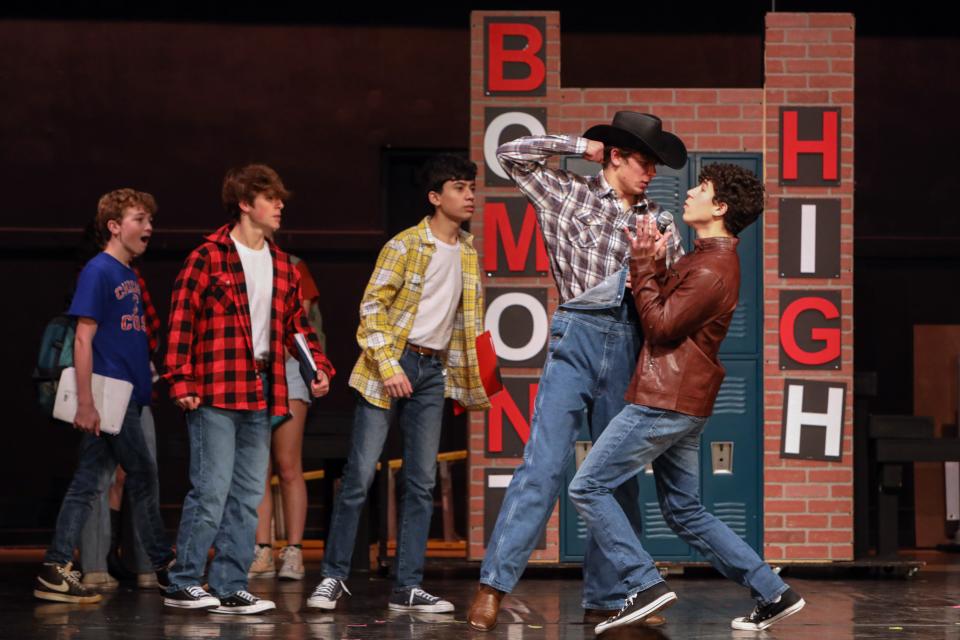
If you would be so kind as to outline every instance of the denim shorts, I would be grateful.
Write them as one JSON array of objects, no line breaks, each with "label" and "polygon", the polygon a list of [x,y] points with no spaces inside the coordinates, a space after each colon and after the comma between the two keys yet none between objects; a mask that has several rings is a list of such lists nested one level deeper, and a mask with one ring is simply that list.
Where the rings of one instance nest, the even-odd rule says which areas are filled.
[{"label": "denim shorts", "polygon": [[286,379],[288,390],[288,400],[301,400],[309,405],[312,401],[311,394],[300,373],[299,362],[295,357],[289,357],[285,362]]}]

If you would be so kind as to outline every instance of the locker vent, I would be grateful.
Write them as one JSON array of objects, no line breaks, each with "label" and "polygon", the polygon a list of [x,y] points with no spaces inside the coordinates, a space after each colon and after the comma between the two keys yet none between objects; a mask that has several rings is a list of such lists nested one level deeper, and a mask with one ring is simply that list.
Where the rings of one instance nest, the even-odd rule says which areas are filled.
[{"label": "locker vent", "polygon": [[742,377],[727,375],[722,384],[716,400],[713,412],[716,415],[725,414],[744,415],[747,411],[747,379]]}]

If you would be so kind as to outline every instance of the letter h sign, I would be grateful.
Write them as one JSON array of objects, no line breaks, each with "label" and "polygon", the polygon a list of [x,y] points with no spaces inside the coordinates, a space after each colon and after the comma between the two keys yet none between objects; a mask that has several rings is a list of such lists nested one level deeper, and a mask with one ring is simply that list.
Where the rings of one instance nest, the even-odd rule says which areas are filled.
[{"label": "letter h sign", "polygon": [[841,125],[841,108],[817,107],[791,107],[780,108],[780,186],[840,186]]}]

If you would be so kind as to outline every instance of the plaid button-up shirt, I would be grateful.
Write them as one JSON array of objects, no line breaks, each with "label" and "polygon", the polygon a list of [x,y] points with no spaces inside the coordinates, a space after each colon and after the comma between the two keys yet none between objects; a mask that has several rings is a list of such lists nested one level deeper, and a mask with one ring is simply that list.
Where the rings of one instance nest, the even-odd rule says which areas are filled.
[{"label": "plaid button-up shirt", "polygon": [[251,334],[251,320],[245,278],[239,254],[229,234],[232,225],[224,225],[189,254],[175,283],[172,295],[169,328],[169,343],[165,360],[166,371],[164,376],[170,384],[171,398],[178,399],[197,394],[203,404],[231,410],[269,410],[271,415],[282,416],[288,413],[287,387],[285,378],[284,345],[292,353],[296,353],[294,333],[306,335],[318,367],[331,379],[336,371],[320,348],[315,334],[306,321],[299,295],[299,276],[288,255],[268,241],[273,263],[273,281],[270,325],[270,398],[265,397],[263,386],[255,367]]},{"label": "plaid button-up shirt", "polygon": [[161,327],[161,322],[157,311],[153,303],[144,279],[137,267],[133,265],[132,269],[136,275],[141,291],[141,301],[143,309],[143,317],[146,327],[150,355],[156,353],[159,347],[159,335]]},{"label": "plaid button-up shirt", "polygon": [[[497,151],[498,160],[535,208],[562,303],[575,298],[627,264],[630,248],[623,228],[636,229],[637,217],[643,215],[657,215],[661,212],[657,204],[644,198],[624,212],[620,199],[601,173],[587,178],[567,171],[548,168],[545,163],[551,155],[583,155],[587,147],[587,139],[575,136],[549,135],[523,137],[504,144]],[[667,248],[667,265],[671,264],[683,254],[680,236],[672,222],[668,229],[672,231],[671,241]]]},{"label": "plaid button-up shirt", "polygon": [[[381,251],[360,305],[360,323],[356,334],[362,352],[351,374],[349,384],[373,405],[387,409],[391,400],[384,388],[383,381],[403,371],[399,362],[418,311],[427,268],[431,258],[437,249],[427,216],[421,223],[402,232],[387,242]],[[482,332],[483,301],[480,283],[477,253],[472,244],[472,235],[460,230],[462,285],[462,296],[455,315],[453,332],[444,356],[446,368],[445,396],[456,400],[467,409],[484,409],[490,406],[481,380],[476,350],[476,336]]]}]

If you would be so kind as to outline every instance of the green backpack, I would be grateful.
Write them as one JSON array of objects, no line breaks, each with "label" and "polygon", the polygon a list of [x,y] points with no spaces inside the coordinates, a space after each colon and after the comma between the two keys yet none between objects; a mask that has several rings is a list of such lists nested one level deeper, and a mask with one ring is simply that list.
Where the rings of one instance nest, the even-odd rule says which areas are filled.
[{"label": "green backpack", "polygon": [[49,415],[53,412],[59,380],[63,370],[74,365],[74,345],[76,318],[63,314],[59,314],[50,320],[44,329],[36,365],[32,377],[35,384],[37,401],[42,411]]}]

